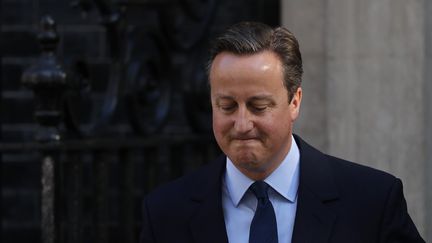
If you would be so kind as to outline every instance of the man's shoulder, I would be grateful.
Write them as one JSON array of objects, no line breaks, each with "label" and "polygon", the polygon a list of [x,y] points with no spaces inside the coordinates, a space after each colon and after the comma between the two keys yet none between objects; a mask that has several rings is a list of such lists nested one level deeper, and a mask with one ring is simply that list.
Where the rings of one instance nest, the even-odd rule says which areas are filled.
[{"label": "man's shoulder", "polygon": [[353,183],[359,183],[380,185],[385,184],[393,184],[397,179],[395,176],[385,171],[370,167],[366,165],[346,160],[329,155],[326,155],[328,159],[327,161],[334,172],[334,177],[338,179],[342,183],[352,182]]},{"label": "man's shoulder", "polygon": [[326,155],[328,164],[331,169],[334,182],[341,199],[353,200],[356,202],[369,202],[369,205],[373,205],[380,207],[386,203],[388,199],[388,195],[397,187],[402,185],[400,180],[393,175],[387,172],[361,164],[336,157],[330,155]]},{"label": "man's shoulder", "polygon": [[201,193],[204,193],[215,184],[219,182],[222,171],[224,167],[224,156],[220,156],[214,160],[200,167],[193,171],[174,180],[163,184],[153,189],[145,198],[151,202],[155,204],[159,204],[168,201],[175,201],[177,202],[185,200],[195,196],[195,195],[200,196]]},{"label": "man's shoulder", "polygon": [[324,153],[313,147],[302,140],[297,136],[296,136],[301,148],[301,161],[306,163],[302,166],[306,167],[308,177],[319,176],[324,173],[328,177],[322,177],[328,179],[333,178],[335,183],[338,188],[349,188],[354,191],[357,189],[361,189],[362,191],[369,190],[387,190],[395,184],[399,179],[387,172],[358,163],[350,161],[330,155]]}]

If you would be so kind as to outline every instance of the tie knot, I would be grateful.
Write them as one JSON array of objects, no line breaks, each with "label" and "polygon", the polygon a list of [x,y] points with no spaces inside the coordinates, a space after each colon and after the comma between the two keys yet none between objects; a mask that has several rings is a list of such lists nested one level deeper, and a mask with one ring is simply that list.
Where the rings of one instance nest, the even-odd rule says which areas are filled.
[{"label": "tie knot", "polygon": [[266,182],[262,181],[255,181],[250,187],[251,191],[253,192],[257,199],[268,199],[268,190],[269,186]]}]

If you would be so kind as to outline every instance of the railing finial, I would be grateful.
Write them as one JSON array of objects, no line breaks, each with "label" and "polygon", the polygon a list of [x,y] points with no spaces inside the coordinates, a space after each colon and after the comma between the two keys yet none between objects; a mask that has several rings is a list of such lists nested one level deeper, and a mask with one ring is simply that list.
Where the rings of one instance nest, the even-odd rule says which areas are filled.
[{"label": "railing finial", "polygon": [[62,108],[63,96],[68,86],[65,72],[57,60],[55,53],[59,40],[55,22],[50,16],[44,16],[41,21],[41,30],[38,35],[38,39],[41,45],[42,52],[36,63],[24,71],[22,78],[22,84],[27,87],[33,90],[35,97],[35,117],[40,126],[36,134],[37,141],[56,141],[60,139],[60,134],[57,128],[61,121],[62,117]]},{"label": "railing finial", "polygon": [[49,52],[54,52],[56,49],[59,41],[59,37],[57,32],[56,25],[55,21],[53,20],[51,16],[47,15],[43,16],[40,22],[40,32],[37,37],[41,45],[41,49],[44,51]]}]

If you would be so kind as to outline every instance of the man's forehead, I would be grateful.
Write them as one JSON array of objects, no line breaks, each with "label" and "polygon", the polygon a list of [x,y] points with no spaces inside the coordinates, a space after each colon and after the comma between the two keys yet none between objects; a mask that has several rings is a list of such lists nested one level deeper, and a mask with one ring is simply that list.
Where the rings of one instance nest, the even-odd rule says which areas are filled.
[{"label": "man's forehead", "polygon": [[247,59],[258,58],[266,56],[270,56],[273,57],[278,60],[279,59],[277,53],[271,50],[260,50],[262,51],[251,53],[237,53],[226,51],[221,52],[215,56],[214,60],[224,58],[238,59],[239,58]]}]

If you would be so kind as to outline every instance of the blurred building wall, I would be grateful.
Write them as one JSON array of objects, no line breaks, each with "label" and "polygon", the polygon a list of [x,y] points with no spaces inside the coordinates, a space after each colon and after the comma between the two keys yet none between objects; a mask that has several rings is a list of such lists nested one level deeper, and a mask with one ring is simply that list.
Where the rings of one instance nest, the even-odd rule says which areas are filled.
[{"label": "blurred building wall", "polygon": [[296,132],[312,144],[333,155],[386,171],[402,179],[410,215],[427,242],[432,242],[432,182],[429,178],[432,173],[432,128],[432,87],[430,83],[432,76],[431,40],[432,24],[432,5],[431,1],[411,0],[291,0],[282,2],[281,13],[283,25],[292,31],[298,37],[303,57],[305,74],[303,81],[304,92],[301,116],[296,126]]}]

